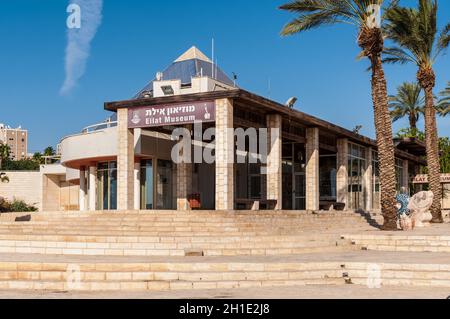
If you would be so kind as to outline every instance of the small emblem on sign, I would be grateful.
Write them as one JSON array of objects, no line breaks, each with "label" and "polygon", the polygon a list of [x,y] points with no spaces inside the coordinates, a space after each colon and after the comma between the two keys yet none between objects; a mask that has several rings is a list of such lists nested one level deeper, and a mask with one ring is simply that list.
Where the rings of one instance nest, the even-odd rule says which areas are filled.
[{"label": "small emblem on sign", "polygon": [[133,111],[133,117],[131,121],[132,123],[136,125],[140,123],[141,121],[140,117],[139,116],[139,112],[135,111],[134,113]]},{"label": "small emblem on sign", "polygon": [[207,106],[205,103],[204,110],[205,108],[205,112],[204,119],[206,120],[210,120],[211,116],[211,115],[208,111]]}]

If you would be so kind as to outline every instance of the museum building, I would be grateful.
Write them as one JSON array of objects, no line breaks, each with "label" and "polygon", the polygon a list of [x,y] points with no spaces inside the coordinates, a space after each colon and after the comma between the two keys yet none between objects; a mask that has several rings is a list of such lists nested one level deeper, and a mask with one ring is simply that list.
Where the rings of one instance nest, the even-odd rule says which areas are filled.
[{"label": "museum building", "polygon": [[[242,89],[205,55],[194,46],[182,55],[130,100],[105,103],[105,109],[115,114],[105,122],[86,128],[82,133],[66,137],[60,142],[61,162],[66,169],[66,180],[79,186],[78,206],[80,210],[188,210],[193,209],[216,210],[264,209],[279,210],[317,210],[321,209],[376,210],[380,205],[379,167],[376,141],[352,131],[297,110],[291,105],[284,105]],[[414,139],[395,139],[397,188],[413,192],[413,181],[424,164],[425,145]],[[204,150],[212,145],[215,162],[176,163],[172,159],[173,148],[179,141],[173,139],[172,132],[178,128],[186,128],[192,137],[191,148]],[[266,138],[267,160],[261,161],[261,143],[246,142],[244,148],[237,148],[237,138],[229,133],[229,129],[255,129],[258,141]],[[211,128],[215,127],[215,134],[208,140],[196,140],[195,126],[201,123],[201,137]],[[260,133],[265,127],[270,131],[264,136]],[[238,156],[245,161],[235,161]],[[270,132],[280,132],[275,136]]]}]

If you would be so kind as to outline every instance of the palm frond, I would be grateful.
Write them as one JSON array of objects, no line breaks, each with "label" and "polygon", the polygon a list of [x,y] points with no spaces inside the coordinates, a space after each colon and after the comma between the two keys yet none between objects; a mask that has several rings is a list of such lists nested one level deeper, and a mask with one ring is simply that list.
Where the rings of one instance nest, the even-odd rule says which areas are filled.
[{"label": "palm frond", "polygon": [[391,115],[394,122],[404,117],[413,116],[417,121],[421,114],[424,114],[425,102],[424,98],[422,95],[422,89],[419,84],[415,82],[413,83],[405,82],[397,88],[397,94],[389,96],[389,107],[391,111]]},{"label": "palm frond", "polygon": [[419,66],[432,66],[436,58],[441,52],[443,46],[448,46],[450,39],[449,35],[450,25],[445,28],[438,39],[437,16],[438,5],[436,0],[419,0],[418,8],[403,7],[396,3],[393,4],[385,11],[383,29],[387,37],[405,52],[408,52],[408,56],[412,59],[405,59],[403,53],[399,56],[395,55],[386,60],[387,62],[394,63],[399,63],[414,62]]},{"label": "palm frond", "polygon": [[294,0],[279,7],[281,10],[285,10],[293,13],[297,15],[292,21],[285,25],[281,33],[284,36],[295,34],[325,25],[331,25],[339,23],[349,23],[360,27],[365,23],[369,14],[368,9],[370,5],[377,4],[381,5],[384,0]]}]

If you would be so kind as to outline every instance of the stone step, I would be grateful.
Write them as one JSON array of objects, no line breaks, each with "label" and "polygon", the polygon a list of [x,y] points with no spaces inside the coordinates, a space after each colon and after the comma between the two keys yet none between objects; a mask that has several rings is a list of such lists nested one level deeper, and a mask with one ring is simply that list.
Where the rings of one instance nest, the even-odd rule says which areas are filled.
[{"label": "stone step", "polygon": [[0,246],[0,253],[55,255],[74,255],[97,256],[185,256],[189,255],[200,256],[266,256],[306,254],[312,253],[323,252],[349,251],[356,249],[354,246],[346,245],[339,246],[331,245],[316,245],[314,246],[295,247],[249,248],[201,247],[192,246],[181,249],[179,248],[146,248],[142,247],[138,248],[89,248],[66,248],[58,247]]},{"label": "stone step", "polygon": [[350,240],[355,245],[357,245],[367,250],[388,251],[392,251],[429,252],[450,252],[450,236],[417,235],[353,235],[344,235],[340,238]]},{"label": "stone step", "polygon": [[69,291],[74,290],[168,290],[236,288],[318,285],[370,284],[369,281],[374,284],[378,283],[384,286],[413,286],[450,287],[450,264],[380,264],[380,272],[378,278],[374,278],[371,264],[366,262],[352,262],[343,264],[338,262],[313,262],[291,263],[266,262],[260,263],[234,263],[230,262],[214,263],[174,263],[111,263],[107,264],[97,263],[82,263],[78,264],[58,263],[4,262],[0,262],[0,289],[41,290]]},{"label": "stone step", "polygon": [[11,234],[0,234],[0,240],[9,241],[7,240],[16,241],[55,241],[72,242],[115,243],[224,243],[247,242],[253,242],[257,243],[264,242],[301,242],[324,241],[341,241],[352,242],[349,240],[342,239],[335,234],[305,235],[289,235],[247,236],[237,236],[233,237],[227,236],[179,236],[163,237],[153,236],[149,237],[145,236],[98,236],[92,235],[88,236],[76,235],[72,236],[62,235],[17,234],[13,233]]}]

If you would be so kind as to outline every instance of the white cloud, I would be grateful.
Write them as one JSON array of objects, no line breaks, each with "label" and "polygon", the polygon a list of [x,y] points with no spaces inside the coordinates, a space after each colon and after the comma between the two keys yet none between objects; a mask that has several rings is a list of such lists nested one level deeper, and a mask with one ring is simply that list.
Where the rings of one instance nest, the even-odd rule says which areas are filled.
[{"label": "white cloud", "polygon": [[91,46],[91,42],[94,38],[102,19],[102,14],[103,0],[70,0],[69,4],[77,4],[81,9],[81,28],[68,29],[67,34],[67,43],[65,61],[65,80],[61,88],[60,93],[64,95],[68,94],[76,85],[78,81],[84,74],[86,67],[87,59],[89,58]]}]

